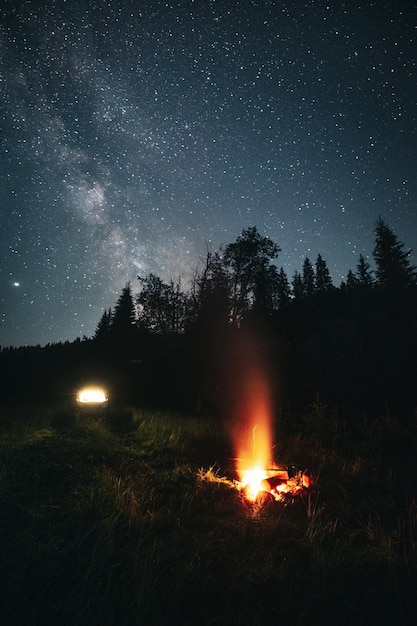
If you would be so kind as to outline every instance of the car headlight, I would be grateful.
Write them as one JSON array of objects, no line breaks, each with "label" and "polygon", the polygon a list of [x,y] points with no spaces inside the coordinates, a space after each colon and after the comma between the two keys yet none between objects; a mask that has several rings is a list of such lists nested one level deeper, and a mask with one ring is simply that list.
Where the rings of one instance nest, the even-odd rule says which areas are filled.
[{"label": "car headlight", "polygon": [[77,402],[81,404],[105,404],[108,400],[107,395],[103,389],[98,387],[85,387],[78,392],[77,398]]}]

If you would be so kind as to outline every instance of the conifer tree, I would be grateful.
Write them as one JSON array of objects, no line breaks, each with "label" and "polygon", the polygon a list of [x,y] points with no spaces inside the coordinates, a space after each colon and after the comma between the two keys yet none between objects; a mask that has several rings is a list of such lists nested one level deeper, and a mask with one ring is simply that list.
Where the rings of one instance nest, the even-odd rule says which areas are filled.
[{"label": "conifer tree", "polygon": [[373,255],[376,263],[376,276],[378,284],[383,287],[394,288],[416,284],[416,268],[410,264],[409,258],[411,251],[404,250],[404,244],[400,242],[392,230],[380,216],[376,223],[375,232],[376,237],[373,251]]},{"label": "conifer tree", "polygon": [[354,273],[350,268],[347,273],[346,286],[348,289],[352,289],[356,287],[358,283],[358,280]]},{"label": "conifer tree", "polygon": [[117,341],[125,341],[131,338],[136,328],[136,314],[130,282],[128,282],[123,289],[115,307],[112,319],[111,328],[112,337]]},{"label": "conifer tree", "polygon": [[370,269],[370,265],[362,254],[360,254],[357,266],[355,275],[357,283],[358,284],[365,287],[371,287],[374,283],[374,279],[372,275],[372,271]]},{"label": "conifer tree", "polygon": [[297,300],[301,299],[303,297],[304,293],[303,279],[302,278],[301,273],[296,270],[294,273],[293,278],[291,282],[292,286],[292,291],[294,299]]},{"label": "conifer tree", "polygon": [[106,339],[109,335],[110,330],[112,325],[113,314],[111,308],[104,311],[97,325],[95,333],[94,338],[98,340],[102,340]]},{"label": "conifer tree", "polygon": [[316,260],[315,273],[315,285],[316,291],[322,293],[330,290],[333,286],[332,281],[328,267],[326,262],[319,253]]},{"label": "conifer tree", "polygon": [[286,274],[283,267],[281,267],[278,273],[277,278],[276,294],[277,308],[281,308],[290,302],[291,298],[291,288]]},{"label": "conifer tree", "polygon": [[313,265],[308,257],[306,257],[303,264],[302,273],[303,295],[307,297],[313,295],[315,291],[315,273]]}]

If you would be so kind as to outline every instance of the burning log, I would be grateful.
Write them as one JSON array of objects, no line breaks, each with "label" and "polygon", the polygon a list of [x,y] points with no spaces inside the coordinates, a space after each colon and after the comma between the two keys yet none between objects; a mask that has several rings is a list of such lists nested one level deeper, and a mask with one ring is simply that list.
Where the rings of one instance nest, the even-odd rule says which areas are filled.
[{"label": "burning log", "polygon": [[306,473],[298,470],[293,466],[287,469],[253,470],[248,469],[242,473],[241,480],[235,483],[239,490],[243,492],[245,497],[249,500],[254,501],[265,500],[266,494],[269,494],[268,500],[272,498],[277,501],[282,501],[285,497],[299,495],[312,488],[315,483],[313,477]]},{"label": "burning log", "polygon": [[260,486],[263,491],[271,492],[274,490],[279,491],[280,488],[288,484],[288,479],[281,478],[278,476],[272,476],[262,480]]}]

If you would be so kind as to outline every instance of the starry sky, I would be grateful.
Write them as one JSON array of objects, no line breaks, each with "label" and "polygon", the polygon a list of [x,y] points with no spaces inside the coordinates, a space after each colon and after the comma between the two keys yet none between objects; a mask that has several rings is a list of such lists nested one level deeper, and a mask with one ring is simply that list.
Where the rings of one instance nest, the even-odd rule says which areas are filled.
[{"label": "starry sky", "polygon": [[284,267],[290,280],[307,255],[313,261],[321,253],[337,286],[363,253],[372,262],[375,222],[380,214],[412,254],[410,262],[417,263],[417,149],[416,124],[417,76],[417,11],[412,1],[231,0],[2,0],[0,11],[0,314],[0,346],[34,345],[92,336],[104,309],[114,305],[128,279],[135,293],[139,290],[138,276],[153,272],[165,280],[181,278],[184,289],[207,250],[234,242],[243,229],[254,226],[282,248],[276,264]]}]

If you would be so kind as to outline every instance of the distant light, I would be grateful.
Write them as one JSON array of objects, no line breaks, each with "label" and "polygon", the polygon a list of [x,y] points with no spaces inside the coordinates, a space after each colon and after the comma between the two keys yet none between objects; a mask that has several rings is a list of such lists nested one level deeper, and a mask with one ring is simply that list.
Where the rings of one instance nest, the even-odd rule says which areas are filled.
[{"label": "distant light", "polygon": [[86,387],[79,391],[77,398],[77,401],[82,404],[101,404],[106,403],[108,399],[106,394],[104,390],[100,388],[94,387]]},{"label": "distant light", "polygon": [[16,287],[20,287],[20,282],[16,282],[18,281],[14,282],[13,281],[13,286]]}]

